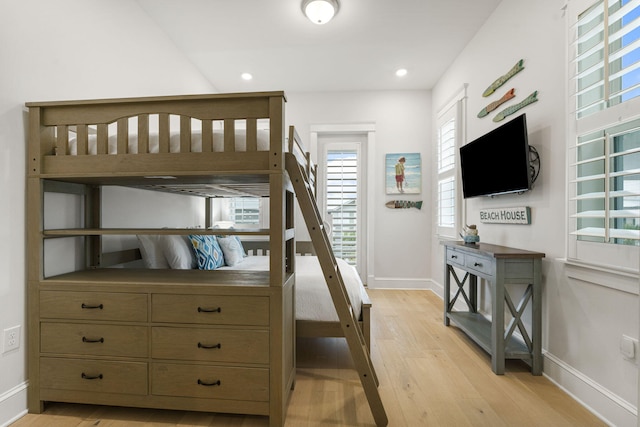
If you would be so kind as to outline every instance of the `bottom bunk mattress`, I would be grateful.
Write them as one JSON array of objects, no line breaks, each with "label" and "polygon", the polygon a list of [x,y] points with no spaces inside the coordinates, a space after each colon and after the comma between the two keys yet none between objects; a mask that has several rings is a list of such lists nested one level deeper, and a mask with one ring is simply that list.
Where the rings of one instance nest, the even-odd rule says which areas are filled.
[{"label": "bottom bunk mattress", "polygon": [[[338,322],[339,318],[336,311],[317,256],[308,256],[296,255],[296,319],[301,320],[327,322]],[[367,299],[366,290],[355,268],[342,259],[338,258],[337,262],[354,311],[355,318],[360,320],[363,300]],[[249,270],[269,270],[269,256],[257,256],[248,256],[236,265],[220,267],[220,269]]]}]

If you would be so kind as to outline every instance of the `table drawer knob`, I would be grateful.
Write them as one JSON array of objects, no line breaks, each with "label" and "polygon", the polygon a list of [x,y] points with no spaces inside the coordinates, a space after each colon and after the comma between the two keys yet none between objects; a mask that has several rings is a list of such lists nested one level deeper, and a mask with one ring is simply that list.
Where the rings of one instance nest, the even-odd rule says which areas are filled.
[{"label": "table drawer knob", "polygon": [[104,343],[104,338],[92,338],[82,337],[82,342],[87,343]]}]

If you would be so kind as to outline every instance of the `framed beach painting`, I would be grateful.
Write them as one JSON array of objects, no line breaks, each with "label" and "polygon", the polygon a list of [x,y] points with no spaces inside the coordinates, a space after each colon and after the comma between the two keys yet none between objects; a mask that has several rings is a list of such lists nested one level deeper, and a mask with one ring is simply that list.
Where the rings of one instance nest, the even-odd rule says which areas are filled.
[{"label": "framed beach painting", "polygon": [[385,159],[385,180],[386,194],[421,194],[421,158],[420,153],[388,153]]}]

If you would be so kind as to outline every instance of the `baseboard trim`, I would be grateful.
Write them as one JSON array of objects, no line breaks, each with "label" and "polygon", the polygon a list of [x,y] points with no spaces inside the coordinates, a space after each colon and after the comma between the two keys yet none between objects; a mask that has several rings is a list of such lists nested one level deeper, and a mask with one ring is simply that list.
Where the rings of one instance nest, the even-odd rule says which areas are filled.
[{"label": "baseboard trim", "polygon": [[604,422],[612,426],[638,426],[638,414],[637,407],[625,400],[550,353],[546,352],[544,356],[544,364],[543,375],[590,411]]},{"label": "baseboard trim", "polygon": [[367,286],[372,289],[432,289],[431,285],[432,281],[428,279],[399,278],[385,278],[370,276],[368,278]]},{"label": "baseboard trim", "polygon": [[24,382],[2,394],[0,394],[0,427],[6,427],[20,418],[27,414],[27,392],[28,382]]}]

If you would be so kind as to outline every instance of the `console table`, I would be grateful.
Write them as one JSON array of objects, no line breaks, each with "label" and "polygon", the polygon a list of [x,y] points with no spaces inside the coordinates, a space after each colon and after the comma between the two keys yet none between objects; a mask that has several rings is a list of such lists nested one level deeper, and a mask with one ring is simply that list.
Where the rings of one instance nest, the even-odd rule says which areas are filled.
[{"label": "console table", "polygon": [[[541,260],[546,254],[482,243],[476,244],[466,244],[462,242],[445,242],[444,324],[448,326],[451,321],[491,355],[492,369],[495,374],[504,375],[505,359],[523,359],[530,363],[533,376],[542,374],[541,338]],[[478,312],[478,278],[484,279],[489,283],[491,298],[491,320]],[[513,301],[505,285],[525,285],[526,289],[517,305]],[[527,307],[530,307],[531,318],[530,333],[525,326],[522,317]],[[467,307],[467,311],[454,310],[454,305],[459,298],[463,299]],[[511,321],[505,326],[505,308],[511,313]],[[451,292],[451,277],[455,280],[457,287],[452,298]],[[464,277],[460,280],[455,269],[465,271]],[[517,328],[522,339],[513,335]]]}]

